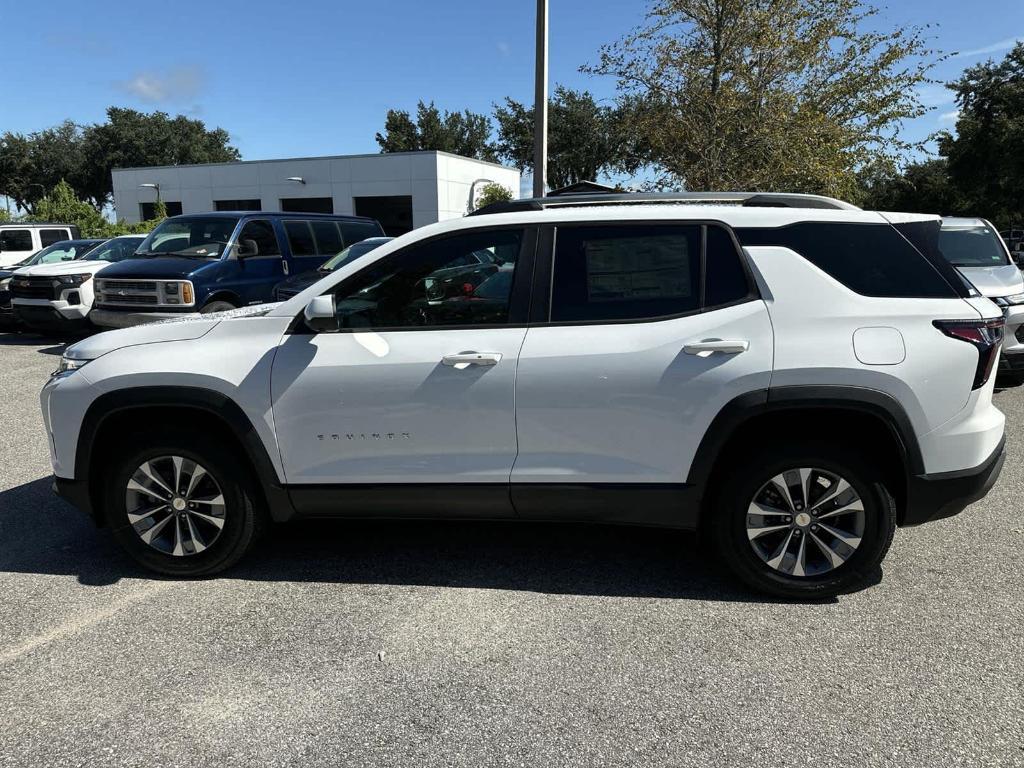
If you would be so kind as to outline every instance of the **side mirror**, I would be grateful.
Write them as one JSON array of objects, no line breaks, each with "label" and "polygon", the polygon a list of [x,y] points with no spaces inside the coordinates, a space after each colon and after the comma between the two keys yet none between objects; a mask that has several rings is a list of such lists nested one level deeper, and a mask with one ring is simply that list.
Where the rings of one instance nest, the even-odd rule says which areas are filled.
[{"label": "side mirror", "polygon": [[236,245],[235,253],[237,258],[247,258],[257,256],[259,250],[256,241],[249,239],[245,239],[239,241]]},{"label": "side mirror", "polygon": [[321,333],[336,332],[339,328],[334,296],[329,294],[315,297],[306,307],[304,311],[304,316],[306,323],[314,332]]}]

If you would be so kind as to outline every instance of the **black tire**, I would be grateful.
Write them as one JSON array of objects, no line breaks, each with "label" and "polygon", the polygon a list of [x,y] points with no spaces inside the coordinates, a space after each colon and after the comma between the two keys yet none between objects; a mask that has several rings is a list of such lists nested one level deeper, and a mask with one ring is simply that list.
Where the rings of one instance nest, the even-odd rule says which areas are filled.
[{"label": "black tire", "polygon": [[[809,442],[781,449],[752,450],[731,461],[734,468],[722,479],[705,516],[707,532],[721,560],[743,582],[754,589],[777,597],[813,600],[828,598],[867,586],[874,582],[881,562],[889,549],[895,533],[896,511],[893,497],[882,481],[882,473],[856,451],[832,444]],[[859,546],[840,566],[814,576],[793,576],[771,567],[756,553],[747,533],[748,508],[764,485],[785,471],[802,467],[820,469],[844,478],[861,498],[864,511],[862,532]]]},{"label": "black tire", "polygon": [[[246,553],[265,527],[266,514],[259,503],[260,495],[251,469],[233,455],[232,451],[217,440],[173,430],[162,430],[155,433],[132,435],[111,462],[104,480],[103,498],[104,502],[103,515],[116,540],[135,560],[150,570],[169,576],[188,577],[208,576],[229,568]],[[223,526],[213,542],[205,550],[184,556],[177,556],[163,552],[144,542],[128,519],[126,492],[128,484],[136,470],[145,462],[169,456],[178,456],[201,465],[218,486],[224,498]]]},{"label": "black tire", "polygon": [[200,314],[208,314],[233,310],[237,308],[229,302],[225,301],[213,301],[200,308]]}]

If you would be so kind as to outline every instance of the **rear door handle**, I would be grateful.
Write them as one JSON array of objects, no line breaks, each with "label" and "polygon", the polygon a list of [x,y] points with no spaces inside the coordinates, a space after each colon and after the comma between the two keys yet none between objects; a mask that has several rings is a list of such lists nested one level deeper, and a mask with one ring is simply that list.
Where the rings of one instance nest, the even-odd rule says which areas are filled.
[{"label": "rear door handle", "polygon": [[686,354],[702,356],[708,356],[715,353],[728,354],[737,354],[746,351],[749,347],[749,342],[746,340],[734,340],[708,339],[698,342],[694,342],[684,345],[683,350]]},{"label": "rear door handle", "polygon": [[471,366],[494,366],[500,361],[502,357],[501,353],[490,353],[465,352],[461,353],[446,355],[442,358],[442,365],[451,366],[461,370]]}]

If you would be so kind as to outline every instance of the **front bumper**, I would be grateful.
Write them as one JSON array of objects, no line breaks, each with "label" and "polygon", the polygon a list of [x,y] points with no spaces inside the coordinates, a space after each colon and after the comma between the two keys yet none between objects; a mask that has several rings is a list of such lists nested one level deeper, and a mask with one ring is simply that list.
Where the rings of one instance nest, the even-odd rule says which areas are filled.
[{"label": "front bumper", "polygon": [[83,481],[54,477],[52,488],[53,492],[81,511],[96,519],[87,483]]},{"label": "front bumper", "polygon": [[68,317],[57,309],[50,306],[42,306],[15,304],[13,308],[13,315],[16,322],[34,330],[59,333],[68,332],[81,332],[89,329],[89,320],[85,317]]},{"label": "front bumper", "polygon": [[906,510],[900,522],[900,526],[913,526],[953,516],[960,513],[968,506],[984,497],[997,481],[1005,459],[1005,436],[990,456],[980,465],[971,469],[940,473],[910,476],[908,481]]},{"label": "front bumper", "polygon": [[90,314],[90,321],[97,326],[108,328],[126,328],[144,324],[167,320],[197,317],[201,314],[195,311],[185,312],[135,312],[110,310],[96,308]]}]

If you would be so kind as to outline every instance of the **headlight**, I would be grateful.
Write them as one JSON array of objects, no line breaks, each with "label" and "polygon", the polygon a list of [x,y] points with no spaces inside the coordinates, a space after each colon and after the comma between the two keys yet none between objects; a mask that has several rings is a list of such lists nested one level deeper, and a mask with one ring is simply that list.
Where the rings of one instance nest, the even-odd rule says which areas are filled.
[{"label": "headlight", "polygon": [[63,285],[77,286],[86,282],[92,278],[92,273],[85,273],[83,274],[64,275],[57,278],[59,282]]},{"label": "headlight", "polygon": [[8,278],[0,281],[0,291],[9,290],[12,278]]},{"label": "headlight", "polygon": [[[1005,297],[1006,303],[1010,305],[1015,305],[1024,304],[1024,293],[1019,293]],[[2,286],[1,282],[0,286]]]},{"label": "headlight", "polygon": [[61,377],[69,375],[80,368],[87,364],[90,360],[70,358],[64,355],[61,359],[58,369],[51,374],[51,378]]}]

